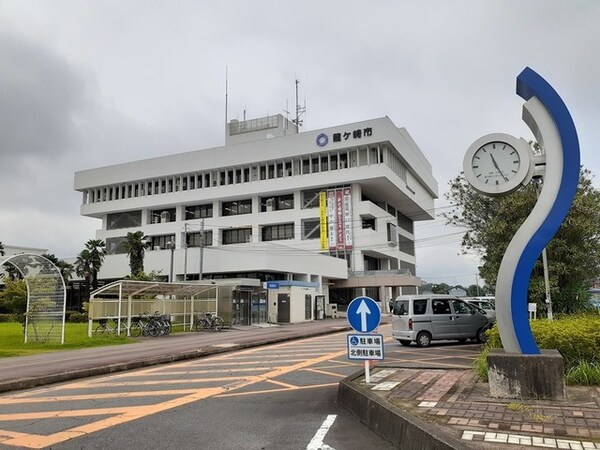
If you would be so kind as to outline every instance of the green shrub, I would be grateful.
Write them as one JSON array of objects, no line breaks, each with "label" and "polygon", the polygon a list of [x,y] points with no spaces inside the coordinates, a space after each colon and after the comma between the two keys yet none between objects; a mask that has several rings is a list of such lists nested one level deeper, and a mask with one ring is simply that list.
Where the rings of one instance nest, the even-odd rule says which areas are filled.
[{"label": "green shrub", "polygon": [[0,323],[5,323],[18,321],[16,319],[16,316],[13,314],[0,314]]},{"label": "green shrub", "polygon": [[[539,349],[557,349],[564,358],[566,374],[577,368],[589,374],[600,367],[600,314],[581,314],[577,315],[562,316],[553,321],[548,321],[544,319],[530,321],[532,332]],[[488,340],[483,350],[474,364],[474,369],[483,379],[487,380],[487,353],[494,348],[502,348],[498,327],[494,326],[488,333]],[[578,375],[571,375],[574,380]]]},{"label": "green shrub", "polygon": [[78,312],[71,312],[68,317],[68,321],[72,323],[80,323],[87,322],[88,318],[87,314]]},{"label": "green shrub", "polygon": [[600,385],[600,363],[592,363],[585,361],[581,361],[576,365],[575,365],[568,370],[565,379],[566,383],[570,385]]}]

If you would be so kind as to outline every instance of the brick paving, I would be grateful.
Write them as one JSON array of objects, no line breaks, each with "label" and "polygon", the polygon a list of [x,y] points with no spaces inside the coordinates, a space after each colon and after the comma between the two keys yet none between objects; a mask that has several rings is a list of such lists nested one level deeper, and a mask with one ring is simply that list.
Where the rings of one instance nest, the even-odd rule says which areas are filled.
[{"label": "brick paving", "polygon": [[[487,383],[482,382],[472,370],[450,369],[379,368],[374,366],[371,373],[378,381],[366,387],[386,401],[429,422],[433,421],[444,426],[447,431],[473,448],[518,448],[527,447],[581,449],[600,449],[600,387],[567,387],[567,401],[529,400],[505,400],[490,397]],[[364,378],[358,378],[354,381],[365,386]],[[382,377],[377,377],[377,372],[386,370]]]}]

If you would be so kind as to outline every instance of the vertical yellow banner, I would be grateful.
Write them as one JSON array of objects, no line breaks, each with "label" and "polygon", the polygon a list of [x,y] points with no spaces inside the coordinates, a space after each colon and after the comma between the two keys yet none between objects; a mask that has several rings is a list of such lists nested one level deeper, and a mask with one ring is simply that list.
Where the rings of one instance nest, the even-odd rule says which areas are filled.
[{"label": "vertical yellow banner", "polygon": [[326,192],[322,191],[319,195],[320,221],[320,247],[322,251],[328,250],[327,215],[327,199]]}]

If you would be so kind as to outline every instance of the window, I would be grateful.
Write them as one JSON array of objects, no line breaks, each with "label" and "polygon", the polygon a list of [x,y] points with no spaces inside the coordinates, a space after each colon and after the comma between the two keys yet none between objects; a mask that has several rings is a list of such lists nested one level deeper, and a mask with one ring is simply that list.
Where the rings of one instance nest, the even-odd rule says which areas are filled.
[{"label": "window", "polygon": [[410,314],[409,313],[409,301],[407,300],[400,300],[395,302],[393,314],[397,315],[402,316]]},{"label": "window", "polygon": [[320,219],[307,219],[302,221],[302,240],[311,239],[320,239]]},{"label": "window", "polygon": [[173,248],[170,246],[175,244],[175,234],[170,235],[153,236],[149,239],[151,239],[151,250],[161,250]]},{"label": "window", "polygon": [[[187,233],[187,247],[200,247],[202,241],[202,246],[212,246],[213,238],[213,233],[211,229],[202,233],[198,232]],[[201,242],[201,234],[203,234],[203,238]]]},{"label": "window", "polygon": [[130,211],[121,213],[109,214],[107,216],[107,230],[110,230],[126,228],[137,227],[141,226],[141,211],[139,210],[137,211]]},{"label": "window", "polygon": [[362,225],[362,229],[367,229],[376,230],[376,219],[372,217],[361,217]]},{"label": "window", "polygon": [[413,311],[415,315],[422,315],[426,314],[427,304],[427,299],[420,299],[418,300],[414,300],[413,305]]},{"label": "window", "polygon": [[213,206],[211,202],[210,204],[198,205],[184,206],[184,220],[190,220],[202,218],[206,218],[213,217]]},{"label": "window", "polygon": [[223,245],[243,243],[251,242],[252,232],[252,227],[247,228],[229,229],[222,231],[222,241]]},{"label": "window", "polygon": [[252,213],[252,199],[246,200],[240,200],[228,202],[223,202],[222,207],[221,216],[230,216],[235,215],[248,214]]},{"label": "window", "polygon": [[404,230],[414,234],[414,222],[409,218],[400,212],[398,210],[397,214],[397,218],[398,224]]},{"label": "window", "polygon": [[470,314],[472,310],[470,308],[467,304],[459,300],[452,300],[452,304],[455,312],[457,314]]},{"label": "window", "polygon": [[294,209],[294,194],[289,194],[287,195],[276,196],[270,197],[263,197],[260,199],[261,203],[261,212],[275,211],[279,210]]},{"label": "window", "polygon": [[449,299],[433,299],[432,302],[432,310],[433,314],[451,314]]},{"label": "window", "polygon": [[294,239],[294,223],[290,223],[286,224],[281,224],[277,225],[265,226],[262,229],[262,241],[284,240],[289,239]]},{"label": "window", "polygon": [[414,241],[409,238],[403,236],[399,234],[398,236],[399,250],[400,251],[410,255],[415,255],[415,246]]},{"label": "window", "polygon": [[176,208],[169,208],[171,209],[154,210],[150,211],[149,223],[163,223],[174,222],[176,219]]},{"label": "window", "polygon": [[111,255],[116,254],[122,254],[127,253],[125,246],[126,241],[127,243],[127,237],[116,237],[114,238],[106,238],[106,248],[107,254]]},{"label": "window", "polygon": [[396,245],[398,240],[398,236],[397,231],[396,233],[397,228],[394,224],[390,223],[387,223],[387,237],[388,243],[393,244],[391,245]]},{"label": "window", "polygon": [[311,190],[302,191],[302,209],[316,208],[319,207],[319,195],[322,189],[313,189]]},{"label": "window", "polygon": [[364,258],[364,270],[367,271],[373,271],[380,270],[380,262],[378,258],[373,257],[365,255]]}]

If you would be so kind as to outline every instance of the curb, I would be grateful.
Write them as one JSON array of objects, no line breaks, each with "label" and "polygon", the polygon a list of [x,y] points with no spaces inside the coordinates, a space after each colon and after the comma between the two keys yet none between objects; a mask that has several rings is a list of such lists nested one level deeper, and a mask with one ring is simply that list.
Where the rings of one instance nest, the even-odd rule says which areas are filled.
[{"label": "curb", "polygon": [[131,370],[140,368],[209,356],[249,348],[262,346],[304,338],[336,333],[342,331],[348,331],[351,327],[345,327],[337,329],[324,330],[309,332],[301,336],[297,335],[270,338],[252,342],[238,344],[225,348],[212,347],[191,351],[187,351],[172,355],[166,355],[158,356],[147,359],[140,359],[96,367],[87,368],[40,376],[0,382],[0,393],[20,390],[78,379]]},{"label": "curb", "polygon": [[398,448],[409,448],[413,450],[466,450],[471,448],[461,441],[455,438],[442,433],[435,425],[424,421],[405,412],[391,404],[385,403],[377,396],[361,386],[355,380],[365,375],[362,370],[343,379],[339,384],[337,402],[358,417],[366,426]]}]

